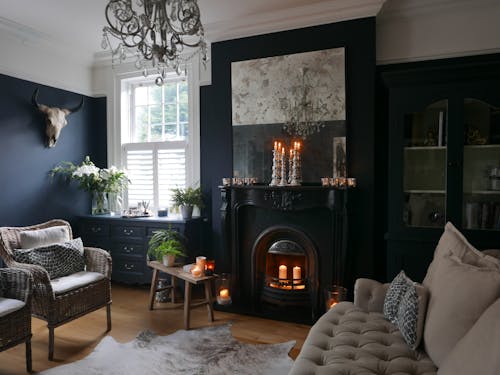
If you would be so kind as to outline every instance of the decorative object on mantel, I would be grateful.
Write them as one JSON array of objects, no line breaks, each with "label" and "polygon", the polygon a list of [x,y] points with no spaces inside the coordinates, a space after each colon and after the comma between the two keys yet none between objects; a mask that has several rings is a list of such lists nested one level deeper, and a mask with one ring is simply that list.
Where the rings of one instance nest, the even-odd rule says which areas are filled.
[{"label": "decorative object on mantel", "polygon": [[125,171],[119,169],[113,166],[109,168],[99,168],[91,161],[89,156],[86,156],[83,162],[79,165],[64,161],[52,169],[49,174],[52,177],[59,175],[65,177],[68,182],[73,180],[78,182],[79,188],[92,194],[92,214],[97,215],[115,213],[110,211],[109,202],[109,196],[116,200],[115,205],[119,206],[118,210],[121,211],[121,194],[124,188],[128,187],[129,180]]},{"label": "decorative object on mantel", "polygon": [[186,248],[185,249],[186,238],[180,233],[174,230],[169,225],[169,228],[165,230],[159,230],[155,231],[149,242],[148,257],[151,259],[155,259],[160,262],[162,262],[165,266],[170,267],[174,266],[176,257],[179,256],[186,256],[185,252]]},{"label": "decorative object on mantel", "polygon": [[66,117],[70,114],[79,111],[83,107],[84,99],[82,95],[81,100],[77,107],[71,108],[65,108],[49,107],[45,105],[38,103],[37,98],[39,90],[40,89],[36,88],[32,96],[32,104],[41,112],[46,115],[46,126],[47,146],[51,148],[55,147],[59,137],[62,129],[67,125]]},{"label": "decorative object on mantel", "polygon": [[287,176],[286,165],[287,167],[284,143],[282,147],[281,141],[274,141],[272,172],[270,186],[300,186],[301,182],[301,159],[300,155],[301,143],[297,141],[293,142],[293,147],[290,147],[290,151],[288,177]]},{"label": "decorative object on mantel", "polygon": [[356,178],[348,177],[350,178],[340,177],[322,177],[321,180],[321,184],[323,187],[327,187],[346,188],[354,188],[357,186],[357,182]]},{"label": "decorative object on mantel", "polygon": [[[147,77],[149,73],[148,69],[156,70],[157,77],[155,81],[156,85],[162,85],[169,69],[180,74],[181,69],[185,68],[187,62],[200,52],[204,64],[206,60],[206,45],[203,26],[200,19],[200,11],[196,0],[170,0],[166,1],[150,0],[135,1],[131,0],[109,0],[105,10],[105,14],[108,25],[103,28],[102,48],[111,50],[113,60],[113,64],[126,62],[128,52],[136,56],[135,67],[143,71],[143,75]],[[114,49],[110,39],[109,34],[120,41]],[[141,6],[144,14],[139,14]]]},{"label": "decorative object on mantel", "polygon": [[182,217],[185,221],[192,218],[193,207],[196,206],[201,209],[204,205],[202,194],[201,187],[193,188],[189,187],[184,189],[180,188],[175,188],[171,190],[173,194],[172,199],[174,206],[180,208]]}]

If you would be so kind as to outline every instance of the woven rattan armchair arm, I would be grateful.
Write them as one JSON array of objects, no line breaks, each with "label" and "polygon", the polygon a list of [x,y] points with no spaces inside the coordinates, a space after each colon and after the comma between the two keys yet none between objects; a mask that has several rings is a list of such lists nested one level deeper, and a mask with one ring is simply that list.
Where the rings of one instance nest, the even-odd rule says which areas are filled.
[{"label": "woven rattan armchair arm", "polygon": [[6,284],[5,297],[20,300],[28,304],[30,303],[32,291],[32,283],[30,273],[26,270],[10,268],[4,268],[0,270],[0,276]]},{"label": "woven rattan armchair arm", "polygon": [[104,275],[109,279],[111,278],[112,264],[112,259],[109,253],[103,249],[91,247],[85,247],[84,252],[85,260],[87,268],[87,271],[98,272]]},{"label": "woven rattan armchair arm", "polygon": [[41,300],[54,299],[54,294],[50,282],[50,278],[47,271],[43,267],[36,265],[11,261],[9,264],[9,268],[16,268],[28,271],[31,277],[33,293],[37,298]]}]

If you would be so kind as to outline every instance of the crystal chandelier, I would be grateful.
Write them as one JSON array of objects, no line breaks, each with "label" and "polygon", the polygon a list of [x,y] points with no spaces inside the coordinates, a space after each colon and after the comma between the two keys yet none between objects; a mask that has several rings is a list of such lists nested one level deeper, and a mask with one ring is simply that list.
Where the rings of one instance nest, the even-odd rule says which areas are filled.
[{"label": "crystal chandelier", "polygon": [[302,81],[300,97],[300,101],[294,101],[293,105],[290,104],[290,99],[286,98],[280,98],[281,108],[285,113],[286,119],[283,125],[283,129],[293,136],[297,136],[305,139],[309,136],[320,131],[325,125],[324,121],[321,120],[328,114],[326,103],[315,103],[308,98],[311,87],[306,81],[307,68],[301,68]]},{"label": "crystal chandelier", "polygon": [[[105,10],[105,14],[108,25],[103,28],[102,49],[110,49],[114,64],[124,62],[130,53],[135,54],[137,59],[134,65],[147,77],[152,69],[158,76],[155,81],[157,85],[162,85],[168,70],[173,70],[180,74],[182,69],[185,69],[186,62],[197,54],[201,52],[203,62],[206,62],[206,44],[197,0],[109,0]],[[118,40],[118,45],[114,48],[110,41],[110,35]]]}]

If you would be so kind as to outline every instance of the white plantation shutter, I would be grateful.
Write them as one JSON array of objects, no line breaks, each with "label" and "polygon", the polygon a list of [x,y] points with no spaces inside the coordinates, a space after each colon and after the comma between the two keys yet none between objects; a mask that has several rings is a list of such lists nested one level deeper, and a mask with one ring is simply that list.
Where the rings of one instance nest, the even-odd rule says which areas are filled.
[{"label": "white plantation shutter", "polygon": [[132,143],[123,145],[123,160],[125,160],[127,172],[131,181],[128,188],[128,202],[129,206],[135,206],[139,202],[145,200],[150,202],[150,208],[154,210],[165,207],[171,206],[171,189],[178,187],[186,187],[186,141],[170,141],[166,142]]},{"label": "white plantation shutter", "polygon": [[171,206],[171,189],[176,188],[184,188],[186,184],[186,153],[185,149],[158,149],[158,172],[159,194],[159,207],[167,207]]},{"label": "white plantation shutter", "polygon": [[131,184],[129,184],[128,191],[128,201],[130,206],[137,206],[138,202],[145,200],[149,200],[152,204],[154,197],[154,169],[153,150],[136,150],[126,149],[125,156],[126,167]]}]

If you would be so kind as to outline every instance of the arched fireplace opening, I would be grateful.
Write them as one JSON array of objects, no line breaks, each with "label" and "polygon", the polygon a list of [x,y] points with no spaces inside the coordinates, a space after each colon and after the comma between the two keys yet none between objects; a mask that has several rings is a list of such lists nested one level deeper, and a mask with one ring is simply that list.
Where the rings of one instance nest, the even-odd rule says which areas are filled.
[{"label": "arched fireplace opening", "polygon": [[265,230],[257,237],[252,250],[252,265],[251,270],[253,278],[252,291],[254,309],[258,311],[279,313],[281,310],[289,316],[303,315],[305,310],[313,320],[317,315],[318,305],[318,252],[312,240],[303,232],[291,226],[273,226]]}]

